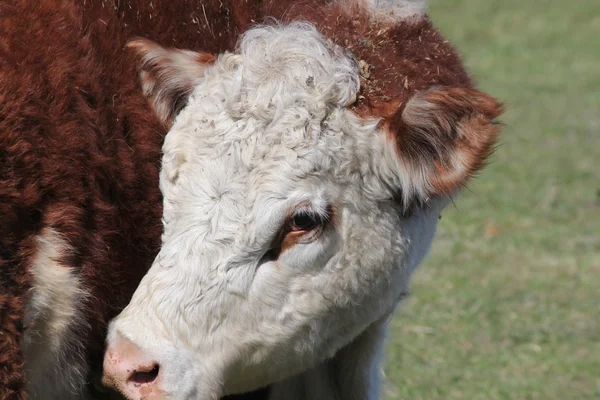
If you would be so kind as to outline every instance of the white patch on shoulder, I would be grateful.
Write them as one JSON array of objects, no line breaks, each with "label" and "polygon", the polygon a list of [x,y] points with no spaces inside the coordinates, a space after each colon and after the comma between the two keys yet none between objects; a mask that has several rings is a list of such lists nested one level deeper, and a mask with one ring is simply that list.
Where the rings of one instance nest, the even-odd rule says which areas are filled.
[{"label": "white patch on shoulder", "polygon": [[[360,7],[368,9],[374,20],[384,21],[396,21],[404,19],[424,16],[427,9],[427,0],[351,0]],[[349,0],[343,0],[342,3]]]},{"label": "white patch on shoulder", "polygon": [[86,324],[82,314],[82,309],[86,293],[81,287],[81,282],[71,269],[61,263],[61,258],[68,254],[71,250],[65,239],[56,231],[45,228],[36,239],[37,249],[29,270],[33,276],[31,294],[26,310],[23,349],[29,398],[58,399],[85,399],[84,387],[87,371],[83,344],[80,339],[82,335],[76,331]]}]

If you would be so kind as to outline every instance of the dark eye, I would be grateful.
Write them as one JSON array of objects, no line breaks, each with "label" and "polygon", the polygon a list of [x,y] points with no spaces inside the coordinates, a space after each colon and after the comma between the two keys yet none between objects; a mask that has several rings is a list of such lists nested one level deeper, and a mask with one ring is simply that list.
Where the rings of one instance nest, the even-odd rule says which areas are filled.
[{"label": "dark eye", "polygon": [[292,231],[310,231],[322,226],[324,222],[322,217],[317,214],[304,211],[298,211],[293,215],[291,223],[291,227]]}]

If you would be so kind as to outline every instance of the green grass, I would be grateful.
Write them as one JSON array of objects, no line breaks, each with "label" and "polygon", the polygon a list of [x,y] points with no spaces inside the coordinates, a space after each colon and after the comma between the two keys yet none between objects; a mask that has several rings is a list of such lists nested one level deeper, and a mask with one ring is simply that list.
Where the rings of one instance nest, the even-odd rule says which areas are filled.
[{"label": "green grass", "polygon": [[431,17],[443,33],[457,46],[482,89],[506,102],[505,128],[499,148],[485,172],[445,212],[431,253],[416,273],[412,285],[412,297],[401,306],[393,320],[387,350],[385,399],[600,399],[600,1],[539,0],[432,0]]}]

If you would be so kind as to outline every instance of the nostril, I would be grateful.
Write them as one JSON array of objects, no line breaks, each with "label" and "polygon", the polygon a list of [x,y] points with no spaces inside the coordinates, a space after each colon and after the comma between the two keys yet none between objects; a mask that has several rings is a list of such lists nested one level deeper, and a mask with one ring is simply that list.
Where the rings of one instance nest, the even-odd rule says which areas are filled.
[{"label": "nostril", "polygon": [[135,370],[129,378],[128,381],[139,385],[152,383],[157,377],[159,373],[159,364],[155,364],[149,369],[141,369]]}]

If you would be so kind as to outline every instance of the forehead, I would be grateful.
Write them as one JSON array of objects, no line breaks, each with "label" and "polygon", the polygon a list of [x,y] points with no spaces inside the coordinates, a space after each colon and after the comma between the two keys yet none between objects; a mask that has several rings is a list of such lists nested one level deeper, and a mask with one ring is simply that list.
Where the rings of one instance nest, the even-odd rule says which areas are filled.
[{"label": "forehead", "polygon": [[184,190],[173,197],[180,207],[210,215],[217,213],[231,216],[232,220],[261,212],[252,210],[258,203],[262,208],[266,204],[299,202],[319,197],[319,185],[314,185],[315,180],[343,181],[350,171],[339,174],[342,165],[348,166],[354,153],[352,136],[360,133],[361,122],[345,107],[354,100],[359,87],[358,70],[352,58],[330,44],[311,26],[299,24],[283,29],[266,27],[251,29],[242,40],[236,52],[221,54],[197,84],[186,106],[177,117],[165,142],[164,151],[166,158],[185,160],[186,165],[182,173]]},{"label": "forehead", "polygon": [[215,104],[211,97],[203,92],[192,97],[189,106],[182,111],[166,140],[164,153],[183,153],[186,160],[195,171],[197,179],[202,179],[203,171],[219,169],[219,173],[231,178],[244,176],[256,184],[261,183],[263,177],[275,175],[293,180],[315,173],[329,170],[334,160],[345,157],[350,145],[348,135],[354,134],[347,118],[348,111],[339,109],[331,111],[324,104],[319,111],[315,106],[312,111],[303,105],[294,105],[280,110],[276,118],[261,118],[249,114],[237,119],[228,108],[232,104]]},{"label": "forehead", "polygon": [[[196,122],[187,126],[193,135],[183,142],[182,149],[185,153],[186,165],[184,169],[182,185],[197,196],[204,196],[213,199],[236,196],[244,198],[244,204],[254,201],[258,197],[283,198],[291,196],[296,192],[310,191],[312,178],[323,178],[333,170],[334,160],[344,156],[343,145],[343,132],[336,128],[329,128],[323,120],[315,117],[303,117],[297,112],[290,118],[267,124],[252,117],[236,120],[228,116],[213,116],[197,113],[191,107],[190,111]],[[188,130],[173,133],[182,136],[188,136]]]}]

